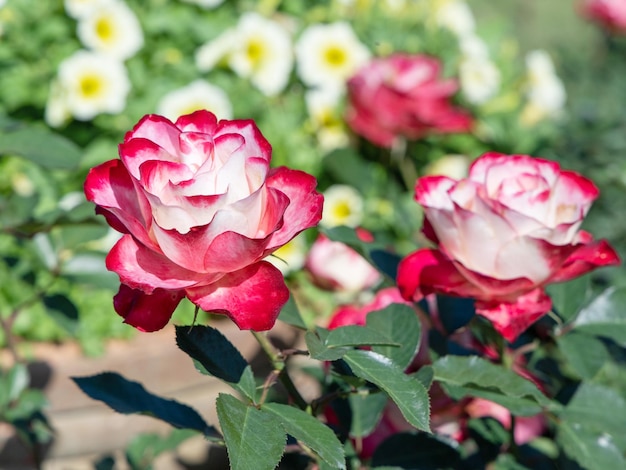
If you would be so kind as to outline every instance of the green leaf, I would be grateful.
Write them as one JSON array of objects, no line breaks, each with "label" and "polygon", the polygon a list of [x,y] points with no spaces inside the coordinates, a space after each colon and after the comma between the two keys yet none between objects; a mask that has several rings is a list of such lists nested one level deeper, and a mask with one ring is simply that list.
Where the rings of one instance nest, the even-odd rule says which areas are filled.
[{"label": "green leaf", "polygon": [[434,377],[434,371],[431,365],[426,365],[420,367],[417,371],[410,375],[415,377],[427,390],[431,387]]},{"label": "green leaf", "polygon": [[72,301],[66,296],[62,294],[54,294],[50,295],[44,296],[43,301],[49,315],[63,328],[69,333],[73,335],[77,335],[79,314],[78,310]]},{"label": "green leaf", "polygon": [[610,433],[621,439],[624,433],[624,426],[626,422],[626,400],[617,391],[592,382],[581,384],[574,395],[560,415],[561,418],[571,423],[577,423],[589,430]]},{"label": "green leaf", "polygon": [[323,165],[336,182],[350,185],[364,193],[374,186],[374,180],[372,172],[372,164],[365,161],[361,157],[354,149],[349,149],[348,148],[335,150],[327,155],[323,161]]},{"label": "green leaf", "polygon": [[573,322],[573,326],[576,330],[586,332],[586,333],[610,338],[622,346],[626,346],[626,287],[611,287],[598,296],[587,306],[582,310]]},{"label": "green leaf", "polygon": [[168,435],[164,436],[153,433],[149,433],[141,434],[132,439],[126,449],[126,458],[130,464],[133,470],[149,469],[154,460],[162,453],[168,451],[175,450],[181,443],[197,434],[193,431],[184,429],[172,430]]},{"label": "green leaf", "polygon": [[350,408],[352,413],[352,418],[350,431],[350,435],[354,437],[363,437],[370,434],[378,423],[388,402],[389,398],[385,393],[369,393],[365,394],[357,393],[349,396],[348,400],[350,404]]},{"label": "green leaf", "polygon": [[9,403],[17,399],[21,393],[25,390],[29,383],[29,374],[26,365],[18,363],[16,364],[4,374],[0,378],[0,410],[9,405]]},{"label": "green leaf", "polygon": [[208,426],[199,414],[192,408],[173,400],[163,398],[150,393],[139,383],[128,380],[116,373],[108,372],[88,377],[73,377],[74,382],[80,387],[83,392],[92,398],[103,402],[116,411],[125,414],[138,414],[150,416],[164,421],[177,428],[194,430],[199,431],[209,438],[219,439],[221,437],[213,427]]},{"label": "green leaf", "polygon": [[49,169],[70,169],[76,167],[82,155],[81,149],[68,139],[42,128],[34,127],[21,127],[15,130],[0,133],[0,155],[18,155]]},{"label": "green leaf", "polygon": [[325,346],[330,349],[351,346],[377,345],[388,346],[399,348],[401,344],[391,339],[385,332],[378,331],[374,329],[362,326],[354,325],[349,325],[336,328],[330,331],[325,341]]},{"label": "green leaf", "polygon": [[280,320],[288,324],[301,329],[305,330],[309,329],[305,322],[300,313],[297,305],[295,301],[291,295],[286,303],[283,307],[278,318]]},{"label": "green leaf", "polygon": [[263,404],[262,410],[265,410],[276,415],[281,422],[284,430],[287,433],[313,450],[316,454],[333,468],[342,469],[346,468],[344,456],[343,446],[332,430],[317,419],[304,411],[290,406],[276,403]]},{"label": "green leaf", "polygon": [[574,331],[570,331],[569,333],[563,336],[557,337],[557,342],[560,350],[568,362],[568,364],[579,377],[585,379],[591,379],[596,376],[602,367],[610,358],[609,352],[603,342],[596,337]]},{"label": "green leaf", "polygon": [[371,463],[373,468],[388,467],[397,467],[405,469],[435,470],[449,468],[456,468],[460,461],[460,456],[457,444],[451,440],[446,439],[440,436],[420,433],[400,433],[392,436],[381,443],[375,450]]},{"label": "green leaf", "polygon": [[499,454],[493,466],[493,470],[532,470],[527,467],[523,465],[516,461],[514,456],[510,454]]},{"label": "green leaf", "polygon": [[307,332],[305,335],[305,341],[311,357],[314,359],[322,361],[334,361],[342,358],[344,354],[352,349],[351,347],[335,348],[328,348],[325,341],[329,331],[318,327],[315,332]]},{"label": "green leaf", "polygon": [[248,364],[236,347],[220,332],[216,329],[208,326],[196,325],[194,326],[176,326],[176,342],[179,348],[192,358],[200,363],[208,374],[231,383],[238,383],[242,376]]},{"label": "green leaf", "polygon": [[584,468],[588,470],[601,470],[626,468],[626,462],[622,453],[615,444],[611,436],[595,431],[590,431],[583,426],[577,423],[570,423],[565,421],[559,424],[556,438],[557,442],[568,456],[577,462]]},{"label": "green leaf", "polygon": [[286,435],[281,422],[276,415],[246,405],[231,395],[219,394],[217,401],[217,413],[228,451],[231,470],[271,470],[277,466],[283,453],[286,440]]},{"label": "green leaf", "polygon": [[388,346],[374,346],[372,349],[377,352],[392,359],[394,363],[405,369],[412,361],[419,347],[421,335],[421,325],[415,310],[407,305],[394,303],[380,311],[371,312],[367,315],[366,324],[367,328],[378,332],[384,335],[400,347]]},{"label": "green leaf", "polygon": [[590,275],[579,277],[567,282],[548,285],[546,289],[552,300],[553,304],[553,308],[562,319],[567,322],[576,316],[576,315],[585,304],[590,294]]},{"label": "green leaf", "polygon": [[558,408],[557,404],[548,399],[533,383],[523,378],[514,372],[499,365],[493,364],[486,360],[476,356],[455,356],[449,355],[439,359],[433,364],[434,374],[434,379],[442,383],[444,388],[452,398],[459,399],[465,396],[472,396],[484,398],[495,402],[509,409],[513,415],[530,416],[539,413],[545,408],[553,409]]},{"label": "green leaf", "polygon": [[350,367],[355,375],[373,383],[386,392],[398,407],[407,421],[418,429],[430,432],[429,419],[429,399],[427,391],[418,380],[404,373],[403,369],[399,367],[388,358],[372,351],[354,350],[346,353],[343,358]]}]

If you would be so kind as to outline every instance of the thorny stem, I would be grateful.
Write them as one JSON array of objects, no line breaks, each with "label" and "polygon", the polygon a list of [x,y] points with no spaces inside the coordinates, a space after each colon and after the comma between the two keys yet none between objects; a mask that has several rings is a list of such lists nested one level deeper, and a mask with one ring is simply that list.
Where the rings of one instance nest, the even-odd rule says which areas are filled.
[{"label": "thorny stem", "polygon": [[258,332],[252,331],[253,335],[260,345],[264,352],[270,360],[275,370],[268,378],[264,384],[263,399],[264,399],[269,388],[276,380],[269,381],[273,374],[277,375],[279,380],[286,389],[291,399],[292,398],[299,408],[304,410],[308,408],[308,404],[299,392],[288,373],[285,367],[285,354],[278,352],[271,343],[266,335]]}]

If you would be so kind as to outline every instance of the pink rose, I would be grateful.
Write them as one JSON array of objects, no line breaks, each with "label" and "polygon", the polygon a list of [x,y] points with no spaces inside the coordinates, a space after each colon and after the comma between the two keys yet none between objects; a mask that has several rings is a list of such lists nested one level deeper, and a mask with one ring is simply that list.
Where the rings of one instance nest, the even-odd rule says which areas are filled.
[{"label": "pink rose", "polygon": [[433,293],[476,299],[476,311],[493,322],[495,329],[511,342],[535,321],[551,309],[551,300],[543,289],[549,283],[566,281],[599,267],[620,263],[617,254],[606,241],[594,241],[591,235],[579,228],[592,203],[598,196],[598,190],[591,181],[574,172],[561,170],[557,163],[528,156],[487,153],[471,164],[468,178],[457,180],[442,176],[428,176],[417,179],[415,199],[424,207],[424,234],[438,246],[434,249],[420,249],[404,258],[399,267],[397,281],[404,298],[412,299]]},{"label": "pink rose", "polygon": [[310,249],[305,262],[305,268],[309,271],[317,285],[324,288],[349,292],[358,292],[372,287],[381,279],[381,275],[369,262],[353,249],[344,243],[330,240],[325,235],[320,234]]},{"label": "pink rose", "polygon": [[387,57],[373,60],[348,81],[349,106],[346,119],[353,131],[381,147],[391,147],[396,138],[418,139],[432,133],[446,133],[467,132],[472,124],[472,118],[467,112],[453,106],[450,100],[459,87],[454,79],[441,79],[441,63],[436,58],[423,55],[411,55],[398,53]]},{"label": "pink rose", "polygon": [[626,1],[622,0],[584,0],[581,6],[582,14],[588,18],[598,23],[610,32],[620,34],[626,34]]},{"label": "pink rose", "polygon": [[121,159],[111,160],[91,169],[85,183],[85,193],[112,227],[125,234],[106,257],[107,268],[118,274],[122,285],[114,300],[115,310],[130,324],[143,331],[154,331],[165,327],[181,298],[186,297],[205,311],[226,314],[242,329],[265,330],[272,327],[289,294],[280,271],[262,259],[292,239],[297,233],[316,224],[321,218],[323,197],[315,191],[316,181],[311,175],[285,168],[270,169],[271,147],[252,120],[219,120],[207,110],[179,117],[175,124],[159,115],[146,115],[125,137],[119,149]]}]

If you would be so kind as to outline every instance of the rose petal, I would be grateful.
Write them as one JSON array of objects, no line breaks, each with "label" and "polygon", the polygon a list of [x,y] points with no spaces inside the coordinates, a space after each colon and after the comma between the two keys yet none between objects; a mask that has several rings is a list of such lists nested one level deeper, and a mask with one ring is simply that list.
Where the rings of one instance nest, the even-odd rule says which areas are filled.
[{"label": "rose petal", "polygon": [[550,280],[550,282],[562,282],[570,280],[602,266],[612,266],[620,264],[620,259],[617,253],[609,244],[605,239],[578,246],[574,252],[567,258],[559,270]]},{"label": "rose petal", "polygon": [[408,300],[419,301],[426,295],[433,293],[439,293],[463,297],[475,297],[481,293],[476,287],[468,282],[466,278],[461,275],[455,264],[438,250],[426,249],[421,249],[410,254],[401,261],[398,267],[397,284],[403,297]]},{"label": "rose petal", "polygon": [[205,311],[229,316],[240,329],[249,329],[257,331],[263,331],[272,328],[282,308],[289,298],[289,291],[279,270],[269,263],[262,261],[236,272],[228,274],[212,284],[201,287],[190,288],[186,290],[188,298]]},{"label": "rose petal", "polygon": [[91,169],[88,174],[84,186],[84,191],[87,199],[97,205],[97,212],[103,214],[113,228],[123,233],[131,233],[144,244],[158,249],[149,235],[148,231],[151,225],[151,216],[149,204],[140,189],[136,187],[132,178],[120,160],[115,159],[106,162]]},{"label": "rose petal", "polygon": [[194,285],[201,281],[209,282],[211,279],[208,275],[188,270],[174,263],[165,256],[152,250],[137,242],[132,236],[127,234],[116,243],[107,256],[106,261],[107,269],[118,274],[122,283],[134,288],[140,289],[147,293],[159,288],[175,290]]},{"label": "rose petal", "polygon": [[114,297],[114,308],[118,314],[124,318],[124,322],[144,332],[152,332],[162,329],[169,321],[177,306],[184,296],[184,292],[180,291],[173,291],[161,289],[155,289],[150,295],[140,290],[134,289],[122,283],[118,292]]},{"label": "rose petal", "polygon": [[549,312],[552,306],[552,302],[543,289],[539,288],[531,291],[524,295],[518,297],[515,302],[481,301],[476,301],[476,313],[485,317],[491,321],[496,331],[501,334],[504,338],[510,342],[514,342],[517,338],[523,332],[536,321],[544,315]]},{"label": "rose petal", "polygon": [[273,233],[267,247],[266,255],[289,241],[302,231],[318,224],[321,219],[323,204],[323,195],[315,191],[317,182],[314,177],[304,172],[283,167],[272,169],[265,184],[270,188],[274,188],[285,194],[289,199],[289,203],[283,215],[284,224]]}]

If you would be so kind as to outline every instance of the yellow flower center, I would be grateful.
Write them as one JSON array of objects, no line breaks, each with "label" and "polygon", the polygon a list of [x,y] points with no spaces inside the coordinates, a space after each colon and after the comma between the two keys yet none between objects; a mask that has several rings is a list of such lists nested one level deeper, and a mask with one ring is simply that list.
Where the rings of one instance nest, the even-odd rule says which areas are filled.
[{"label": "yellow flower center", "polygon": [[112,23],[108,17],[102,17],[97,20],[95,27],[97,36],[105,42],[112,40],[114,36],[114,28]]},{"label": "yellow flower center", "polygon": [[348,218],[351,214],[351,208],[349,204],[345,201],[339,201],[333,208],[333,213],[336,218],[342,220]]},{"label": "yellow flower center", "polygon": [[92,98],[96,96],[101,93],[103,86],[102,81],[99,76],[93,75],[84,75],[80,81],[80,90],[82,94],[85,98]]},{"label": "yellow flower center", "polygon": [[326,62],[332,66],[337,67],[342,66],[347,60],[347,55],[344,49],[340,47],[336,46],[332,46],[327,48],[324,55]]},{"label": "yellow flower center", "polygon": [[258,39],[251,39],[248,43],[246,53],[249,59],[252,64],[257,65],[263,58],[265,54],[265,48],[263,43]]}]

